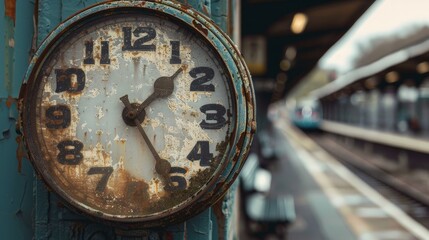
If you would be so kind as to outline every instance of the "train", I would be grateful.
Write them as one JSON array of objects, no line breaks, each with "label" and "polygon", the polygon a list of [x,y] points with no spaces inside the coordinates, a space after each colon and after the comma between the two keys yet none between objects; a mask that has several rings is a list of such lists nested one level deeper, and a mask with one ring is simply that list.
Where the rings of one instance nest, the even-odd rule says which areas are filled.
[{"label": "train", "polygon": [[319,130],[320,126],[323,116],[321,105],[319,101],[315,99],[304,99],[306,100],[301,100],[297,102],[293,110],[291,118],[293,125],[303,130]]}]

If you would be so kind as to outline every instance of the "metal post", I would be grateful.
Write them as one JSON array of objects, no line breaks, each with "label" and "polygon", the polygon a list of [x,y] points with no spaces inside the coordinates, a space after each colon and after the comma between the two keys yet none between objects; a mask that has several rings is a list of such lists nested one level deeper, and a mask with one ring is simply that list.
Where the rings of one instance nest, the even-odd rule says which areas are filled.
[{"label": "metal post", "polygon": [[2,15],[0,18],[0,152],[1,152],[0,163],[0,239],[31,239],[33,236],[32,222],[33,206],[33,171],[31,165],[24,157],[24,150],[21,148],[22,144],[17,137],[15,125],[18,118],[17,103],[20,85],[27,67],[29,59],[29,53],[31,48],[33,29],[33,19],[34,1],[28,1],[4,0],[0,5],[0,12]]},{"label": "metal post", "polygon": [[[74,13],[99,1],[91,0],[4,0],[4,4],[0,4],[0,12],[5,13],[0,19],[0,46],[2,47],[0,61],[0,150],[2,154],[0,161],[0,180],[2,188],[0,192],[0,239],[175,239],[230,239],[234,235],[233,210],[235,190],[234,186],[218,204],[190,220],[178,225],[155,230],[147,230],[143,229],[130,231],[121,229],[116,229],[91,220],[72,212],[59,201],[54,193],[50,192],[42,181],[35,176],[31,164],[24,157],[25,153],[15,131],[16,122],[18,118],[17,109],[17,102],[20,86],[31,55],[32,45],[37,46],[56,25]],[[231,35],[234,31],[236,37],[239,29],[234,22],[234,28],[232,18],[239,11],[236,7],[239,0],[181,0],[191,6],[210,17],[225,31]],[[33,33],[35,41],[33,45]]]}]

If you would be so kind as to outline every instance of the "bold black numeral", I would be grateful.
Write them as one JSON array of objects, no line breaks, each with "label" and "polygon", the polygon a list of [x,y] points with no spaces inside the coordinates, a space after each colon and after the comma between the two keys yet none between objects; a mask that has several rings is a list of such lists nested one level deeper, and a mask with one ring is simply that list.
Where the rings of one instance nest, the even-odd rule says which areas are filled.
[{"label": "bold black numeral", "polygon": [[93,45],[93,41],[85,41],[85,53],[84,64],[95,64],[93,49],[94,43]]},{"label": "bold black numeral", "polygon": [[[58,93],[66,91],[71,93],[75,93],[79,92],[83,90],[85,86],[85,74],[83,70],[79,68],[69,68],[67,69],[55,69],[56,79],[56,88],[55,92]],[[72,77],[75,76],[75,78]]]},{"label": "bold black numeral", "polygon": [[109,49],[109,41],[101,41],[101,53],[100,64],[110,64]]},{"label": "bold black numeral", "polygon": [[215,87],[212,83],[207,84],[203,84],[206,83],[214,78],[214,72],[212,68],[206,67],[197,67],[192,69],[189,73],[192,78],[197,78],[192,81],[192,82],[190,86],[190,91],[206,91],[211,92],[215,91]]},{"label": "bold black numeral", "polygon": [[201,107],[200,110],[202,113],[206,114],[206,119],[201,122],[200,124],[201,128],[206,129],[219,129],[226,125],[226,120],[224,117],[226,110],[222,105],[218,104],[206,104]]},{"label": "bold black numeral", "polygon": [[171,53],[170,64],[181,64],[180,51],[180,41],[170,41],[171,49],[172,47]]},{"label": "bold black numeral", "polygon": [[59,163],[67,165],[76,165],[80,163],[83,158],[83,154],[81,152],[83,145],[80,141],[74,140],[67,140],[60,142],[57,146],[60,152],[57,156],[57,159]]},{"label": "bold black numeral", "polygon": [[209,142],[207,141],[198,141],[195,145],[194,147],[188,155],[187,158],[192,161],[199,160],[200,160],[200,166],[210,166],[210,163],[213,158],[213,154],[209,152]]},{"label": "bold black numeral", "polygon": [[92,167],[88,170],[87,174],[89,175],[98,174],[102,174],[102,176],[98,183],[96,187],[96,191],[99,192],[100,192],[104,191],[107,185],[108,180],[113,171],[113,167]]},{"label": "bold black numeral", "polygon": [[171,167],[170,174],[170,181],[171,181],[170,185],[165,186],[165,190],[168,191],[172,191],[185,190],[187,186],[187,184],[186,179],[182,176],[176,176],[178,175],[182,175],[186,173],[186,170],[182,168],[178,167]]},{"label": "bold black numeral", "polygon": [[[123,51],[155,51],[157,47],[153,44],[145,44],[156,37],[156,32],[153,28],[149,27],[138,27],[131,33],[131,27],[123,27],[122,30],[123,30],[124,38],[124,44],[122,48]],[[135,40],[134,44],[132,44],[132,34],[136,37],[140,37],[139,38]],[[142,34],[147,34],[141,37],[139,36]]]},{"label": "bold black numeral", "polygon": [[[86,41],[85,44],[85,55],[84,64],[95,64],[94,55],[94,49],[93,51],[94,42],[92,41]],[[101,53],[100,64],[110,64],[109,49],[109,41],[101,41]]]},{"label": "bold black numeral", "polygon": [[71,113],[69,107],[65,105],[54,105],[56,106],[51,106],[47,109],[46,110],[45,114],[47,119],[49,120],[46,124],[47,128],[59,129],[66,128],[70,125],[71,119]]}]

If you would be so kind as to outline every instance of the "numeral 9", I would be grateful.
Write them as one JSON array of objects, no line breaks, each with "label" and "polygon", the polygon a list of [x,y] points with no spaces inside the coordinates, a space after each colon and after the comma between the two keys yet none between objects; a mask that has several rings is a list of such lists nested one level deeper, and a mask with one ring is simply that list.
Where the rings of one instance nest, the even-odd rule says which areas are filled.
[{"label": "numeral 9", "polygon": [[45,126],[48,128],[58,129],[62,129],[67,128],[70,124],[71,120],[71,116],[70,109],[65,105],[54,105],[56,106],[51,106],[47,109],[46,110],[45,114],[48,121]]}]

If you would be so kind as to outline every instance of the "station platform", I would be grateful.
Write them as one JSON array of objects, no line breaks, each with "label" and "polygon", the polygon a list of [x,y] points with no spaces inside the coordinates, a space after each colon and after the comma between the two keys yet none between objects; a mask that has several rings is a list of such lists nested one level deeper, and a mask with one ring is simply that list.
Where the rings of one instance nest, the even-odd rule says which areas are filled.
[{"label": "station platform", "polygon": [[337,122],[324,120],[321,124],[321,129],[328,132],[341,135],[355,138],[370,142],[382,144],[387,146],[398,147],[409,150],[424,153],[429,155],[429,135],[422,135],[424,134],[417,135],[409,132],[407,133],[400,133],[391,131],[387,131],[376,129],[369,128],[361,126],[355,126],[348,124],[341,123]]},{"label": "station platform", "polygon": [[429,239],[429,230],[410,217],[391,202],[370,187],[304,134],[290,125],[286,120],[278,118],[274,121],[272,129],[258,133],[263,136],[268,136],[278,158],[270,164],[268,168],[272,175],[271,187],[268,194],[275,195],[289,194],[294,198],[296,218],[289,228],[287,239],[294,240],[363,240],[384,239],[395,240]]}]

